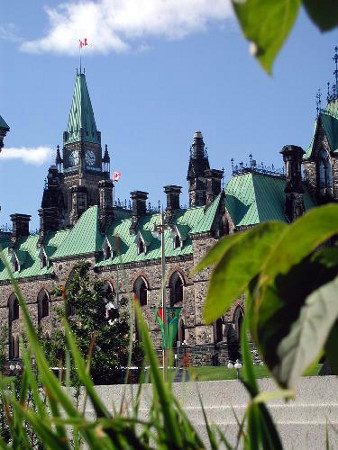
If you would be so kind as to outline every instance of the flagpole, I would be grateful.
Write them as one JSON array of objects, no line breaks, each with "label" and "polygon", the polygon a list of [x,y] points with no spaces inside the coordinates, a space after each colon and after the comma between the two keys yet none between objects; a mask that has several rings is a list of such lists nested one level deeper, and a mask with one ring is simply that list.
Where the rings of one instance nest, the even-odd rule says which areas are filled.
[{"label": "flagpole", "polygon": [[161,247],[161,264],[162,286],[162,298],[163,326],[163,330],[164,334],[162,355],[163,371],[163,377],[166,382],[167,380],[167,343],[168,345],[167,338],[167,317],[166,298],[166,294],[165,271],[165,239],[164,233],[165,229],[164,224],[163,210],[161,208],[160,219],[160,223]]}]

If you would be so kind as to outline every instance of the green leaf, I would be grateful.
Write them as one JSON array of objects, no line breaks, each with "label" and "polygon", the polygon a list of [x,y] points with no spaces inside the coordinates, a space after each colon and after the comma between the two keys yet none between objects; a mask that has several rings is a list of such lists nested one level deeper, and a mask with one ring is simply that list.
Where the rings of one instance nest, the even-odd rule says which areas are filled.
[{"label": "green leaf", "polygon": [[288,36],[293,26],[300,8],[300,0],[232,0],[234,6],[235,12],[245,36],[251,43],[252,47],[252,51],[266,72],[270,74],[272,71],[272,66],[276,56],[282,47]]},{"label": "green leaf", "polygon": [[288,335],[280,341],[277,350],[279,361],[273,371],[278,381],[282,386],[293,387],[306,368],[317,356],[325,344],[331,329],[338,317],[338,304],[337,300],[338,284],[338,276],[334,280],[326,284],[315,291],[307,298],[304,305],[301,309],[299,319],[294,322]]},{"label": "green leaf", "polygon": [[303,3],[308,14],[314,23],[318,26],[321,31],[327,31],[332,29],[338,25],[338,13],[337,15],[338,7],[338,0],[303,0]]},{"label": "green leaf", "polygon": [[266,284],[274,281],[275,277],[279,274],[287,273],[292,266],[298,263],[318,247],[318,246],[326,241],[338,232],[338,206],[332,204],[313,209],[285,229],[276,242],[274,247],[266,259],[261,276],[261,284]]},{"label": "green leaf", "polygon": [[209,285],[206,302],[204,308],[204,318],[207,323],[211,323],[223,314],[232,304],[245,290],[250,282],[259,272],[263,263],[279,236],[288,226],[279,222],[270,222],[261,224],[250,230],[242,234],[241,238],[236,240],[231,241],[232,245],[226,246],[222,257],[213,271]]}]

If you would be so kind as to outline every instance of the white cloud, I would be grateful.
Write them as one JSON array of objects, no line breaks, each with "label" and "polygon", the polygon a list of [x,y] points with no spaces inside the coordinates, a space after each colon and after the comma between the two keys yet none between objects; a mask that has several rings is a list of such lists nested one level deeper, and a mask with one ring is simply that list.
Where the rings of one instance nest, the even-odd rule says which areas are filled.
[{"label": "white cloud", "polygon": [[169,39],[181,39],[192,33],[205,30],[212,23],[222,23],[233,15],[230,0],[105,0],[89,1],[83,0],[64,3],[55,8],[46,8],[50,26],[46,36],[39,39],[25,42],[20,46],[22,50],[28,52],[50,52],[73,55],[78,53],[78,39],[87,37],[89,46],[84,50],[89,53],[107,53],[111,51],[120,52],[135,49],[144,48],[148,45],[144,40],[154,37]]},{"label": "white cloud", "polygon": [[38,166],[42,165],[51,159],[53,152],[52,148],[41,146],[40,147],[32,148],[22,147],[18,148],[10,147],[4,147],[0,154],[0,160],[13,160],[15,159],[20,160],[26,164],[30,164]]}]

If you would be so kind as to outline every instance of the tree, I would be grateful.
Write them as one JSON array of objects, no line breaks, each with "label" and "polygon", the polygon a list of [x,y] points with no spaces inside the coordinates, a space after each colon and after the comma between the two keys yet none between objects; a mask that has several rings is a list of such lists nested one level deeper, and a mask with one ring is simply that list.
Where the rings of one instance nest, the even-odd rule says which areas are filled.
[{"label": "tree", "polygon": [[[120,298],[118,304],[115,295],[112,291],[107,292],[103,281],[90,272],[90,262],[79,262],[74,268],[70,279],[66,286],[59,289],[57,293],[64,301],[64,309],[59,311],[59,315],[64,318],[66,316],[83,357],[87,358],[91,352],[90,371],[95,384],[110,384],[121,381],[121,374],[131,361],[129,361],[130,325],[130,316],[127,298]],[[51,365],[59,366],[61,360],[64,365],[65,357],[65,345],[63,329],[55,329],[50,339],[46,340],[43,344]],[[132,361],[134,365],[140,365],[142,360],[142,353],[137,342],[133,344]]]}]

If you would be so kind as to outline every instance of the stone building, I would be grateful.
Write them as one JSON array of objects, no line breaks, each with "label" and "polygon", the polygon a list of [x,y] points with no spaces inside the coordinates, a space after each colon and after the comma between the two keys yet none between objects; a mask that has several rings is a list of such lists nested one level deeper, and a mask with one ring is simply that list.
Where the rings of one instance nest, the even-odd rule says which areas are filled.
[{"label": "stone building", "polygon": [[[92,271],[106,282],[106,289],[114,293],[117,308],[121,296],[132,290],[139,298],[157,347],[161,345],[160,332],[154,316],[161,299],[161,259],[160,242],[151,233],[159,222],[159,212],[147,207],[148,193],[141,191],[132,191],[130,207],[114,203],[114,184],[110,176],[110,161],[107,145],[102,151],[101,134],[97,129],[84,73],[76,75],[75,87],[67,129],[63,135],[63,149],[57,148],[55,165],[49,168],[40,211],[40,234],[29,234],[30,215],[12,214],[12,232],[0,232],[0,241],[5,256],[10,263],[36,325],[40,325],[47,338],[57,324],[56,311],[58,300],[51,294],[56,287],[67,283],[76,260],[88,260],[92,265]],[[267,220],[292,221],[317,204],[338,200],[338,84],[329,93],[327,107],[318,111],[314,135],[310,146],[305,153],[302,148],[290,145],[284,147],[281,152],[285,165],[285,172],[258,166],[251,156],[248,165],[233,166],[230,181],[222,188],[223,170],[211,169],[201,131],[195,132],[189,158],[187,176],[189,195],[189,208],[183,208],[180,199],[182,186],[170,185],[163,187],[167,200],[164,213],[166,229],[165,233],[166,291],[169,306],[182,306],[176,342],[177,349],[184,349],[191,364],[221,364],[234,357],[239,336],[244,307],[242,297],[237,300],[229,312],[212,326],[205,326],[202,316],[202,308],[210,275],[210,268],[195,275],[191,274],[192,269],[206,252],[222,236],[247,229]],[[19,358],[19,336],[22,329],[20,309],[5,267],[0,263],[0,328],[5,330],[9,359]]]}]

